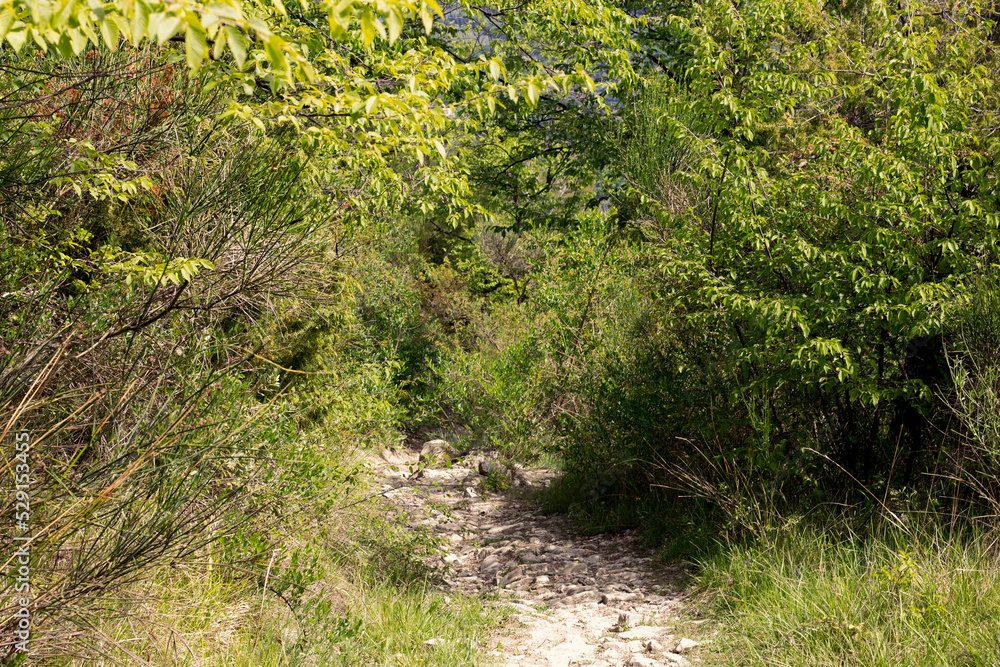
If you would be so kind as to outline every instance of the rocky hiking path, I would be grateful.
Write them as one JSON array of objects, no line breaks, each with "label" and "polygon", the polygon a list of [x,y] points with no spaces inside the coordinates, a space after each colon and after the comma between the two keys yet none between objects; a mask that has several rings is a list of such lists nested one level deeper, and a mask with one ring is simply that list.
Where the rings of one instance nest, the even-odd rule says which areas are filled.
[{"label": "rocky hiking path", "polygon": [[[510,604],[517,620],[494,644],[498,663],[507,667],[639,667],[699,663],[699,644],[680,632],[682,594],[678,582],[682,573],[678,567],[665,567],[652,563],[649,552],[628,535],[586,537],[574,534],[566,516],[546,516],[516,495],[487,493],[478,487],[487,478],[479,472],[498,471],[498,465],[469,453],[464,459],[449,459],[444,441],[433,441],[425,446],[422,454],[386,451],[373,465],[373,472],[382,478],[381,492],[414,527],[421,526],[442,540],[443,554],[429,565],[441,568],[446,586],[461,594],[497,593],[501,604]],[[545,485],[555,475],[547,469],[518,471],[517,482],[527,487]]]}]

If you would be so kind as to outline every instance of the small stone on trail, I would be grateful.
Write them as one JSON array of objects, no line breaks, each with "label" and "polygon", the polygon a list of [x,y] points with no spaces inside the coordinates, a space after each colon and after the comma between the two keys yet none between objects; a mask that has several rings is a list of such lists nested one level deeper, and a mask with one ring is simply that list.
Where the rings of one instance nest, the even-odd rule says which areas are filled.
[{"label": "small stone on trail", "polygon": [[622,639],[628,640],[639,639],[650,639],[658,637],[665,633],[666,628],[657,626],[637,626],[617,635]]},{"label": "small stone on trail", "polygon": [[628,614],[624,613],[619,613],[618,619],[615,625],[611,629],[612,632],[617,632],[619,633],[625,630],[628,625],[629,619]]},{"label": "small stone on trail", "polygon": [[398,466],[405,464],[406,460],[405,456],[392,450],[386,448],[382,450],[381,455],[382,460],[391,465]]},{"label": "small stone on trail", "polygon": [[480,571],[488,573],[498,571],[503,566],[495,556],[489,556],[480,564]]},{"label": "small stone on trail", "polygon": [[629,667],[656,667],[656,662],[648,657],[633,655],[626,664]]},{"label": "small stone on trail", "polygon": [[481,460],[478,464],[478,473],[483,476],[488,476],[500,473],[502,470],[502,466],[493,461],[487,460]]},{"label": "small stone on trail", "polygon": [[466,498],[475,498],[479,496],[472,488],[466,487],[463,491],[463,496]]},{"label": "small stone on trail", "polygon": [[449,445],[446,440],[439,439],[429,441],[424,444],[419,457],[419,461],[428,465],[432,465],[436,463],[450,460],[449,449]]},{"label": "small stone on trail", "polygon": [[597,596],[594,591],[584,591],[570,595],[559,600],[557,604],[561,606],[573,606],[582,604],[596,600]]},{"label": "small stone on trail", "polygon": [[522,526],[522,523],[514,523],[501,526],[496,526],[488,529],[487,534],[491,535],[495,535],[506,532],[511,531]]},{"label": "small stone on trail", "polygon": [[701,645],[701,643],[687,638],[682,638],[676,645],[674,649],[674,653],[683,653],[688,651]]},{"label": "small stone on trail", "polygon": [[668,652],[662,655],[668,662],[673,665],[677,665],[683,667],[690,664],[690,662],[680,655],[675,653]]},{"label": "small stone on trail", "polygon": [[447,643],[445,639],[441,638],[433,638],[425,641],[423,644],[428,647],[433,647]]},{"label": "small stone on trail", "polygon": [[664,648],[662,644],[656,640],[650,639],[652,640],[647,641],[645,645],[646,650],[652,653],[659,653],[663,652]]},{"label": "small stone on trail", "polygon": [[523,569],[520,567],[515,567],[505,574],[499,579],[499,586],[505,586],[519,580],[523,577]]}]

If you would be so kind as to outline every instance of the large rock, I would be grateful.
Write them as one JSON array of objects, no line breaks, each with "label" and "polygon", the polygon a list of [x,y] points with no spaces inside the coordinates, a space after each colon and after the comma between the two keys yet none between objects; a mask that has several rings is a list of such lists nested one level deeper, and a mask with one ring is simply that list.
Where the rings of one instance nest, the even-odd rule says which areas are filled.
[{"label": "large rock", "polygon": [[449,443],[442,439],[436,439],[424,443],[419,458],[419,462],[429,466],[443,464],[447,464],[452,460]]}]

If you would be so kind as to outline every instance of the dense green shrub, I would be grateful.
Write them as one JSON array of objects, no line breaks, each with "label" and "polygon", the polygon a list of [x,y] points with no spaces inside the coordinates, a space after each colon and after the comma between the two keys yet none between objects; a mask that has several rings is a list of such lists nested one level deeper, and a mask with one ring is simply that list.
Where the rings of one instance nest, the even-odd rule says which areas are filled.
[{"label": "dense green shrub", "polygon": [[[625,135],[622,167],[641,201],[633,216],[649,241],[662,250],[652,307],[674,319],[659,341],[656,366],[640,373],[642,392],[622,391],[629,366],[609,371],[611,385],[604,396],[640,394],[642,400],[627,408],[637,425],[647,413],[664,428],[647,427],[646,459],[662,459],[663,483],[693,487],[723,503],[743,474],[776,491],[775,501],[872,501],[868,488],[919,487],[926,498],[945,492],[957,441],[947,433],[950,411],[940,398],[950,383],[944,352],[958,334],[953,316],[976,276],[997,261],[994,144],[985,131],[993,114],[968,102],[992,97],[992,79],[984,65],[993,58],[972,35],[990,24],[972,10],[949,25],[911,5],[897,10],[878,2],[841,14],[824,13],[805,3],[758,3],[751,12],[723,1],[699,6],[690,20],[675,21],[691,52],[685,76],[650,91],[635,109],[635,130]],[[868,72],[880,73],[863,91],[856,85]],[[700,392],[692,412],[677,409]]]},{"label": "dense green shrub", "polygon": [[[329,491],[328,482],[350,474],[337,466],[337,452],[302,449],[291,412],[275,395],[273,369],[258,358],[276,350],[258,345],[279,299],[306,301],[323,289],[325,272],[317,232],[327,224],[309,187],[308,158],[279,136],[269,137],[243,126],[212,127],[202,120],[218,110],[215,95],[201,90],[155,51],[123,50],[115,54],[97,50],[76,60],[37,59],[37,67],[15,67],[12,53],[3,51],[2,88],[10,93],[3,110],[0,167],[0,294],[0,418],[5,444],[19,431],[31,433],[32,647],[34,656],[96,655],[100,650],[93,611],[143,594],[135,584],[170,563],[178,567],[223,556],[242,563],[233,576],[254,578],[268,563],[269,549],[212,551],[223,535],[260,546],[280,539],[282,510]],[[1,656],[12,656],[11,612],[16,595],[5,596]],[[3,513],[14,513],[13,466],[4,466]],[[0,544],[12,554],[15,532],[4,531]],[[282,155],[282,168],[275,168],[269,156]]]}]

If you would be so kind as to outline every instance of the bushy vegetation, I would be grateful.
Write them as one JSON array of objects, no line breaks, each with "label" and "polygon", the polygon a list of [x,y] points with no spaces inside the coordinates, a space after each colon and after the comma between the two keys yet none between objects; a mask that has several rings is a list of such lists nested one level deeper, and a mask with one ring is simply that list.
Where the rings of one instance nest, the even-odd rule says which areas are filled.
[{"label": "bushy vegetation", "polygon": [[[639,525],[666,556],[699,559],[706,609],[725,621],[724,659],[741,664],[988,664],[997,660],[995,639],[975,620],[995,616],[995,520],[1000,504],[1000,302],[995,9],[990,3],[778,2],[630,3],[624,8],[563,0],[493,12],[464,2],[231,3],[67,2],[55,13],[43,2],[0,4],[0,419],[6,444],[17,431],[32,433],[32,652],[37,659],[174,664],[189,658],[227,664],[471,664],[479,638],[499,619],[479,601],[443,599],[420,558],[434,542],[394,528],[365,487],[363,452],[441,437],[525,464],[556,461],[564,474],[539,501],[594,532]],[[13,605],[3,607],[0,657],[15,662]],[[5,448],[3,512],[13,515],[15,463]],[[0,546],[13,554],[15,533],[3,533]],[[429,652],[425,634],[448,640]]]},{"label": "bushy vegetation", "polygon": [[[470,394],[519,397],[477,412],[508,416],[502,441],[519,443],[518,423],[538,446],[560,451],[571,474],[607,503],[671,488],[696,497],[732,531],[752,534],[769,516],[829,502],[878,511],[876,500],[890,491],[911,509],[942,511],[955,503],[969,510],[994,494],[973,490],[991,478],[987,465],[969,468],[990,446],[982,443],[995,355],[992,339],[996,223],[991,105],[970,105],[970,99],[993,99],[993,43],[984,40],[990,17],[974,11],[945,19],[914,5],[895,10],[878,3],[823,13],[797,3],[761,5],[748,14],[725,2],[699,5],[690,18],[672,17],[670,24],[687,55],[680,73],[661,74],[630,96],[613,173],[621,179],[609,215],[587,214],[555,238],[541,226],[518,237],[522,247],[540,246],[530,299],[522,301],[523,336],[497,352],[483,346],[493,380]],[[511,410],[529,411],[511,420]]]},{"label": "bushy vegetation", "polygon": [[[837,578],[816,578],[809,588],[776,585],[767,600],[726,611],[743,643],[734,660],[746,662],[987,664],[996,658],[990,633],[952,634],[946,621],[966,608],[950,574],[976,559],[980,569],[964,585],[987,596],[982,617],[989,615],[996,510],[997,229],[993,128],[996,60],[991,13],[980,7],[953,14],[929,3],[892,7],[875,2],[821,10],[798,3],[757,3],[751,8],[707,2],[665,22],[683,55],[624,96],[609,159],[595,192],[608,187],[613,208],[581,211],[571,221],[550,219],[526,229],[514,215],[500,228],[505,250],[497,254],[484,234],[473,248],[455,243],[451,257],[479,256],[499,273],[524,266],[515,297],[482,299],[488,320],[470,320],[476,346],[447,350],[435,368],[446,416],[518,460],[556,454],[567,471],[542,500],[550,509],[571,512],[588,531],[640,525],[671,556],[704,559],[706,589],[733,595],[717,571],[754,549],[763,578],[785,575],[788,544],[812,544],[807,560],[824,559],[871,579],[848,591]],[[903,611],[874,618],[850,648],[826,639],[781,648],[801,627],[827,623],[779,610],[822,609],[833,595],[858,609],[882,609],[886,600],[878,572],[895,572],[907,556],[941,591],[940,616],[917,623]],[[484,272],[458,263],[470,284]],[[769,615],[788,622],[771,630]]]}]

